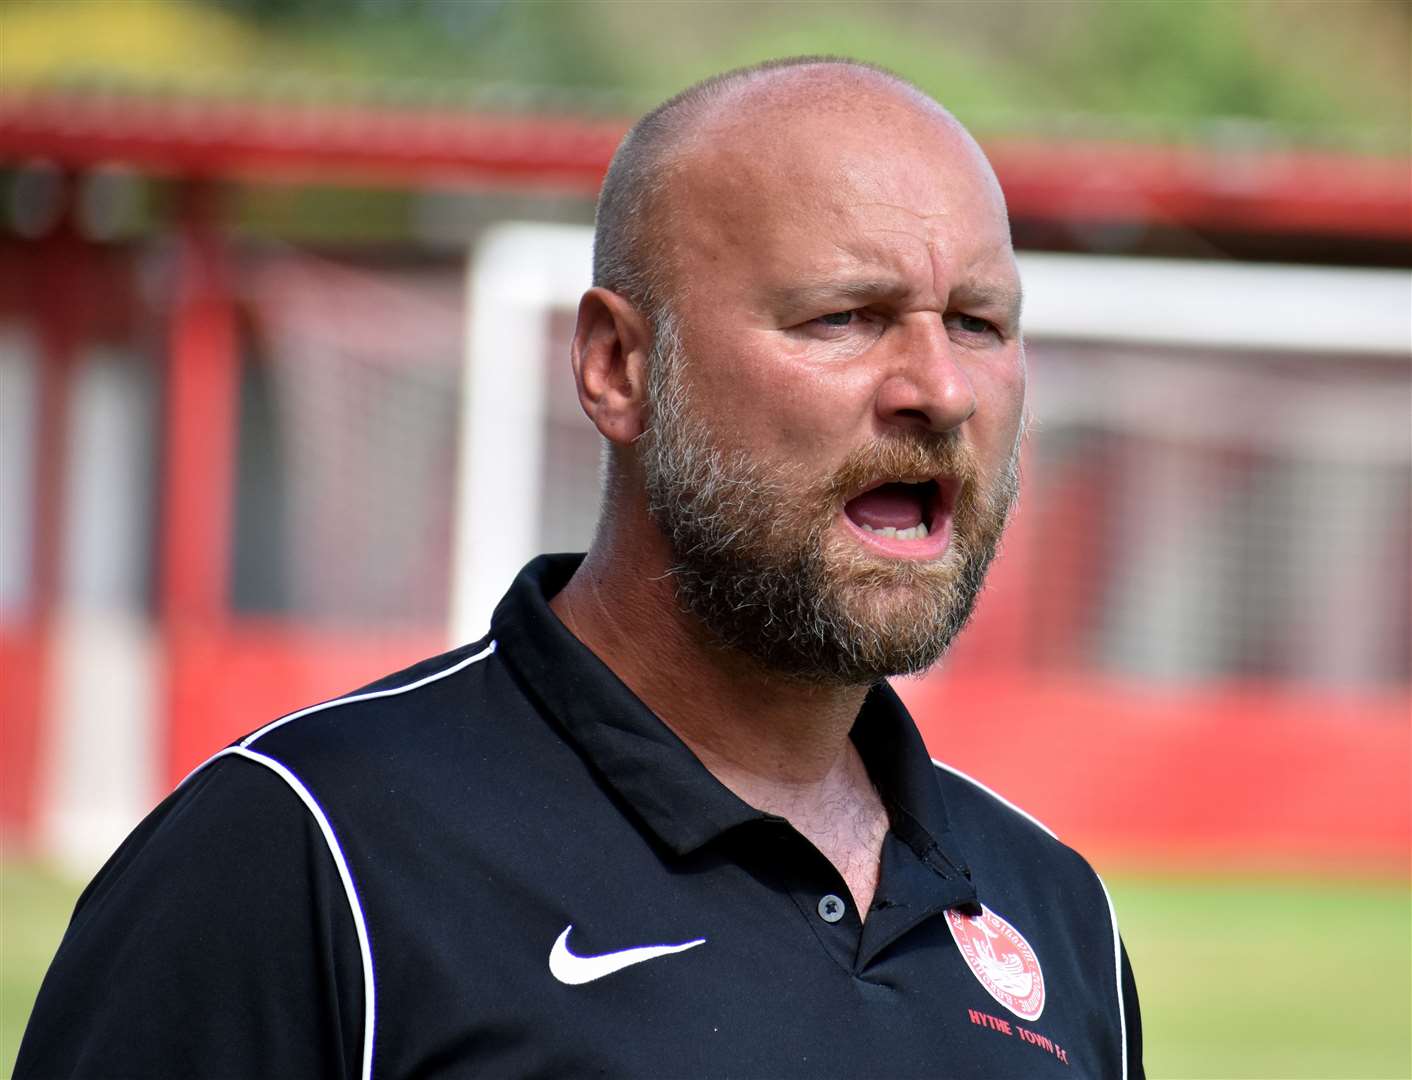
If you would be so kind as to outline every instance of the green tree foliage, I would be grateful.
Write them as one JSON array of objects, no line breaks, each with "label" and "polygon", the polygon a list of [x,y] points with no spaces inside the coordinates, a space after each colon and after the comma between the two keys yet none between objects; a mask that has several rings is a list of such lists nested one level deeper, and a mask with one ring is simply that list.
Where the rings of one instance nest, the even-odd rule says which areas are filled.
[{"label": "green tree foliage", "polygon": [[[713,71],[770,57],[815,53],[850,55],[881,63],[912,79],[978,128],[1157,138],[1226,136],[1352,145],[1406,153],[1409,127],[1409,40],[1412,36],[1412,4],[1405,0],[878,0],[864,4],[801,0],[183,0],[187,11],[218,12],[260,41],[263,66],[246,64],[222,74],[226,84],[269,95],[297,85],[302,94],[468,105],[633,112]],[[0,27],[18,9],[83,11],[83,26],[125,18],[154,0],[11,0],[0,6]],[[151,73],[163,85],[181,87],[200,67],[189,62]],[[65,56],[62,71],[102,70],[108,58]],[[195,41],[187,56],[210,55]]]}]

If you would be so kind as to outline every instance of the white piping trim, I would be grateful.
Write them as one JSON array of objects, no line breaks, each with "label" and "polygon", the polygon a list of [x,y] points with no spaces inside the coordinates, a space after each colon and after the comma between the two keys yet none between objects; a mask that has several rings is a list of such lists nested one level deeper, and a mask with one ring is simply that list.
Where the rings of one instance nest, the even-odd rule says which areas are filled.
[{"label": "white piping trim", "polygon": [[215,753],[193,769],[179,782],[177,789],[220,757],[239,756],[266,766],[282,778],[299,797],[318,824],[340,876],[353,919],[362,963],[365,1005],[363,1053],[360,1080],[371,1080],[375,1010],[375,992],[371,949],[362,907],[342,850],[324,812],[311,793],[291,770],[274,758],[248,748],[252,742],[286,723],[338,705],[349,704],[393,696],[414,690],[451,675],[491,655],[496,651],[497,643],[492,640],[483,650],[449,667],[402,686],[336,698],[296,711],[271,722],[235,744]]},{"label": "white piping trim", "polygon": [[[338,705],[349,704],[392,696],[411,691],[451,675],[495,652],[497,644],[494,640],[482,651],[438,672],[433,673],[406,685],[377,691],[334,698],[285,715],[260,728],[240,741],[237,746],[248,747],[252,742],[284,724]],[[217,758],[225,755],[232,748],[227,748],[209,757],[191,770],[175,787],[179,788]]]},{"label": "white piping trim", "polygon": [[1125,1009],[1123,993],[1122,976],[1121,947],[1116,911],[1106,886],[1101,877],[1095,872],[1108,904],[1110,915],[1114,953],[1115,975],[1121,1048],[1122,1079],[1127,1080],[1128,1074],[1128,1054]]},{"label": "white piping trim", "polygon": [[278,760],[240,745],[234,745],[221,751],[208,760],[207,764],[223,756],[239,756],[266,766],[282,778],[302,801],[317,823],[338,871],[354,923],[360,954],[364,987],[364,1025],[362,1059],[360,1074],[361,1080],[371,1080],[374,1026],[376,1014],[375,990],[371,949],[361,903],[340,845],[325,814],[313,796],[296,775]]},{"label": "white piping trim", "polygon": [[496,641],[491,641],[487,647],[480,652],[462,660],[448,668],[431,674],[407,685],[332,699],[297,711],[280,718],[264,726],[242,740],[239,745],[247,747],[257,739],[271,731],[292,721],[337,705],[349,704],[393,696],[414,690],[453,674],[491,655],[496,650]]},{"label": "white piping trim", "polygon": [[1020,816],[1024,818],[1049,835],[1057,840],[1057,834],[1042,822],[998,793],[982,782],[956,768],[936,759],[931,758],[933,765],[966,781],[983,791]]}]

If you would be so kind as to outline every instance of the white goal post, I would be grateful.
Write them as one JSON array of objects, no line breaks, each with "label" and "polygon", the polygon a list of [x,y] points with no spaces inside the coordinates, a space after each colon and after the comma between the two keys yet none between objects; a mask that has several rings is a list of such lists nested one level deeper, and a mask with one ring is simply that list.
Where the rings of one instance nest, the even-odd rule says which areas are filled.
[{"label": "white goal post", "polygon": [[[451,635],[454,642],[471,641],[485,633],[493,606],[522,564],[539,551],[544,458],[546,378],[572,379],[567,354],[552,371],[545,361],[551,314],[573,312],[590,281],[592,233],[588,227],[519,223],[491,228],[469,256],[465,374],[463,379],[452,559]],[[1238,369],[1241,354],[1315,354],[1379,358],[1402,366],[1412,361],[1412,272],[1398,271],[1026,253],[1019,257],[1025,292],[1024,327],[1033,342],[1124,344],[1220,351]],[[1330,400],[1322,411],[1332,419],[1347,413],[1319,441],[1354,441],[1360,456],[1396,460],[1407,457],[1408,400],[1370,400],[1366,393]],[[1054,409],[1093,407],[1093,403],[1040,402],[1040,419],[1051,420]],[[1298,439],[1315,437],[1297,416]],[[1369,408],[1380,414],[1378,423],[1367,423]]]}]

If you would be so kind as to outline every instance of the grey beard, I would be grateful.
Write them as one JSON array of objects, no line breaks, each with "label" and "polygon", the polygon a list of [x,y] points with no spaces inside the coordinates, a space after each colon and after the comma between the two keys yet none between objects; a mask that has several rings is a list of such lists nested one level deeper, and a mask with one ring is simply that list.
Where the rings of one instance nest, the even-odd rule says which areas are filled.
[{"label": "grey beard", "polygon": [[[1018,487],[1017,453],[992,493],[978,493],[970,458],[951,435],[906,436],[859,453],[838,475],[810,488],[749,458],[744,451],[720,451],[693,413],[682,376],[686,360],[672,319],[660,319],[649,371],[650,429],[643,437],[643,462],[651,516],[669,542],[676,563],[671,569],[678,602],[723,645],[741,652],[775,674],[815,684],[867,686],[886,676],[920,672],[936,662],[969,620]],[[921,460],[937,465],[933,471],[968,476],[957,503],[950,549],[939,564],[879,560],[858,550],[829,552],[828,532],[841,504],[839,493],[868,471],[909,471],[899,460],[914,468]]]}]

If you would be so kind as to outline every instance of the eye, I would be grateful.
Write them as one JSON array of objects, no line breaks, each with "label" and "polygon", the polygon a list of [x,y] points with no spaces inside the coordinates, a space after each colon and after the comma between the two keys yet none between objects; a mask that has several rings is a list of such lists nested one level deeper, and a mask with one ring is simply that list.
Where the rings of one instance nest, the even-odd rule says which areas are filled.
[{"label": "eye", "polygon": [[952,316],[953,325],[964,332],[976,334],[981,334],[994,331],[995,327],[988,321],[979,317],[962,313]]},{"label": "eye", "polygon": [[791,328],[793,332],[803,335],[806,339],[822,343],[829,343],[832,348],[850,347],[861,348],[884,332],[888,324],[887,317],[867,307],[861,307],[841,311],[829,312],[811,317]]}]

